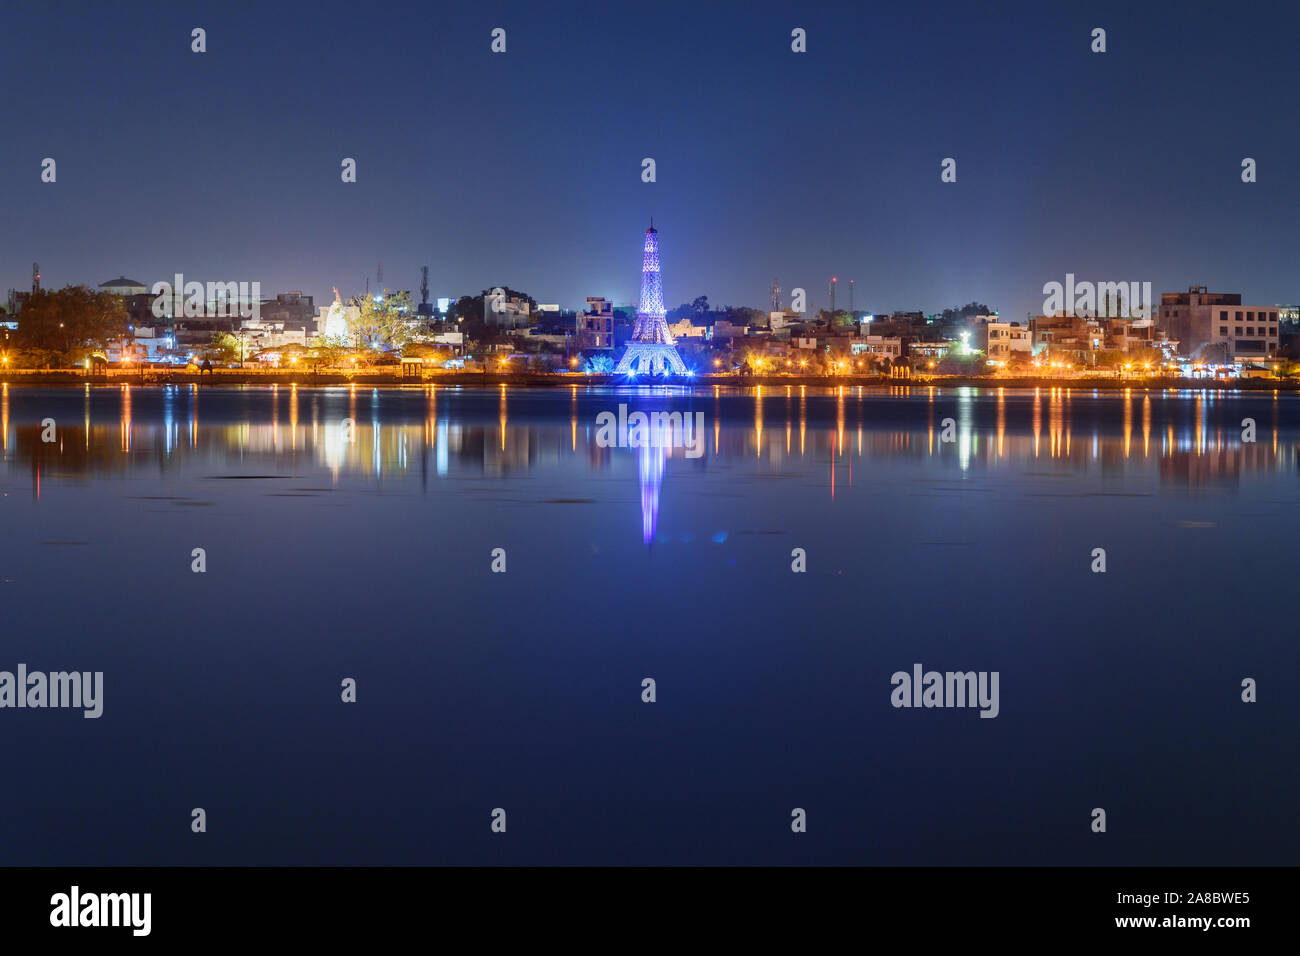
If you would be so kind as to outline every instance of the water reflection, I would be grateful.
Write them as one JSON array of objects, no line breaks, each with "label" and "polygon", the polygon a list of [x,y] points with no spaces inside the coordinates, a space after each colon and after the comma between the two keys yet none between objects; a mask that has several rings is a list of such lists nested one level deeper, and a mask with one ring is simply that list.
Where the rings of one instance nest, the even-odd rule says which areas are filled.
[{"label": "water reflection", "polygon": [[[634,460],[641,493],[643,538],[654,538],[661,483],[683,468],[704,473],[807,474],[831,496],[852,485],[854,471],[903,462],[960,476],[975,473],[1024,473],[1044,466],[1075,475],[1151,475],[1170,488],[1235,487],[1247,473],[1295,473],[1300,401],[1292,394],[1228,395],[1188,391],[1127,389],[1091,394],[1058,389],[814,388],[799,386],[729,390],[715,386],[697,391],[566,389],[310,389],[90,388],[79,390],[16,389],[5,385],[0,393],[0,445],[7,474],[29,469],[32,492],[39,497],[42,477],[71,482],[143,469],[234,473],[317,468],[337,483],[345,477],[504,477],[573,463],[592,473],[612,471]],[[624,402],[638,408],[702,412],[713,419],[697,460],[664,449],[602,448],[596,442],[596,416]],[[1256,441],[1243,441],[1243,420],[1255,420]],[[57,440],[42,440],[48,419],[57,421]]]},{"label": "water reflection", "polygon": [[661,446],[648,446],[637,449],[638,453],[643,542],[648,545],[653,541],[657,526],[660,491],[666,463],[666,449]]}]

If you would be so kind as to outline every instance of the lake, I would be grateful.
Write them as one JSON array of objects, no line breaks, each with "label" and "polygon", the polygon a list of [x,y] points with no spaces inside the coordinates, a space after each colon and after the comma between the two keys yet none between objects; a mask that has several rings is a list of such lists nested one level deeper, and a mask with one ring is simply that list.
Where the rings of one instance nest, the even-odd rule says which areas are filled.
[{"label": "lake", "polygon": [[[6,864],[1292,864],[1296,858],[1298,686],[1294,628],[1300,397],[1269,392],[800,388],[4,388],[0,399],[3,637],[0,670],[102,672],[102,716],[51,707],[0,708],[7,783],[0,791],[0,859]],[[894,674],[931,671],[999,674],[996,717],[973,707],[894,706]],[[643,448],[601,423],[637,412],[682,413],[698,443]],[[205,810],[206,833],[191,832],[192,809]],[[1092,832],[1094,808],[1106,810],[1106,832]],[[1245,679],[1256,681],[1257,702],[1242,701]],[[492,832],[495,809],[505,810],[506,833]]]}]

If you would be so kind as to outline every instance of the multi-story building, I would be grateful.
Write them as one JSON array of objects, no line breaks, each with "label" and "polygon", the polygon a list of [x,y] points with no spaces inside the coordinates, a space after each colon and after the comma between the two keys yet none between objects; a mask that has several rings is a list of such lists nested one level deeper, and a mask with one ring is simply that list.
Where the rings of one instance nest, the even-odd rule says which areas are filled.
[{"label": "multi-story building", "polygon": [[259,317],[263,323],[271,325],[279,324],[288,329],[301,330],[314,329],[316,313],[314,302],[314,296],[306,295],[299,291],[278,293],[275,298],[261,301],[259,309]]},{"label": "multi-story building", "polygon": [[486,325],[500,329],[514,329],[529,326],[532,308],[529,299],[503,293],[499,296],[490,293],[484,297],[484,318]]},{"label": "multi-story building", "polygon": [[576,344],[579,351],[598,349],[611,349],[615,348],[613,304],[603,297],[594,297],[588,296],[586,310],[578,314],[575,320]]},{"label": "multi-story building", "polygon": [[1247,306],[1242,304],[1240,293],[1210,293],[1203,287],[1190,287],[1186,293],[1162,293],[1158,316],[1158,326],[1179,342],[1179,353],[1189,356],[1229,362],[1238,359],[1264,358],[1277,351],[1279,344],[1279,307]]},{"label": "multi-story building", "polygon": [[144,284],[124,276],[120,276],[99,285],[98,291],[120,297],[124,300],[124,306],[128,316],[129,324],[134,327],[151,327],[155,325],[170,325],[173,310],[171,297],[164,297],[157,316],[153,308],[158,297],[150,293]]},{"label": "multi-story building", "polygon": [[1044,353],[1064,352],[1076,357],[1084,357],[1082,353],[1101,348],[1104,333],[1098,320],[1089,316],[1082,316],[1060,311],[1050,315],[1038,315],[1029,320],[1032,354],[1037,355]]},{"label": "multi-story building", "polygon": [[977,325],[978,339],[978,346],[986,355],[989,360],[1004,362],[1016,356],[1022,356],[1028,360],[1033,354],[1033,344],[1029,325],[1018,322],[1001,321],[997,316],[987,317]]},{"label": "multi-story building", "polygon": [[851,354],[855,357],[867,357],[885,360],[897,361],[901,359],[905,351],[904,338],[876,335],[864,335],[851,340],[850,347]]}]

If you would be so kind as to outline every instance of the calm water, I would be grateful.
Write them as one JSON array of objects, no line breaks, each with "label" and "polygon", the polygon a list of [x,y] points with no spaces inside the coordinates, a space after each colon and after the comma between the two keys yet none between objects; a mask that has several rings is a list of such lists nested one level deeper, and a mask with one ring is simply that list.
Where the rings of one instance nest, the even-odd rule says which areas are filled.
[{"label": "calm water", "polygon": [[[8,389],[2,399],[0,669],[104,671],[104,716],[90,721],[74,710],[1,709],[0,861],[5,864],[702,863],[1284,864],[1296,861],[1298,687],[1295,614],[1300,402],[1294,395],[897,389],[631,390]],[[891,674],[924,668],[1000,672],[1000,713],[891,707]],[[704,413],[703,454],[598,447],[597,416],[619,407]],[[1089,832],[1092,808],[1107,809],[1108,833]],[[206,809],[208,833],[190,833],[191,808]],[[1240,701],[1242,678],[1258,680],[1259,703]],[[793,807],[808,811],[808,833],[790,833]],[[490,833],[490,812],[506,809],[508,833]],[[357,680],[357,704],[340,702],[340,681]],[[807,573],[791,573],[792,548],[807,550]],[[207,573],[191,573],[191,549],[206,549]],[[1106,549],[1108,573],[1090,573],[1096,547]],[[490,572],[494,548],[506,549],[507,573]],[[641,702],[642,678],[657,681],[657,702]],[[1242,444],[1242,418],[1256,420],[1257,442]],[[44,418],[55,419],[57,442],[40,441]]]}]

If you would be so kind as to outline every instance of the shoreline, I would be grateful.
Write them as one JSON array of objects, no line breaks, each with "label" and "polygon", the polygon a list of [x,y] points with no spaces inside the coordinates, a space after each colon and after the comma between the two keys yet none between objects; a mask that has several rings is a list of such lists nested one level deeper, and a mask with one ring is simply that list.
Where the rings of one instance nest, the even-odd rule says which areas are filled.
[{"label": "shoreline", "polygon": [[0,384],[9,387],[46,387],[111,386],[160,387],[174,385],[199,385],[205,387],[283,386],[326,387],[422,388],[429,386],[474,388],[507,386],[532,388],[681,386],[688,387],[712,386],[733,388],[810,386],[817,387],[851,386],[885,391],[903,387],[917,388],[1062,389],[1073,391],[1106,391],[1182,389],[1229,391],[1300,391],[1300,380],[1257,378],[1225,380],[1176,378],[1129,379],[1111,378],[1068,379],[1048,377],[1001,378],[970,376],[930,376],[899,380],[882,376],[783,376],[702,374],[683,381],[655,382],[627,382],[610,375],[587,375],[567,373],[522,373],[440,372],[417,380],[390,373],[297,373],[285,371],[220,370],[209,376],[167,371],[133,371],[91,376],[76,370],[7,372],[0,374]]}]

